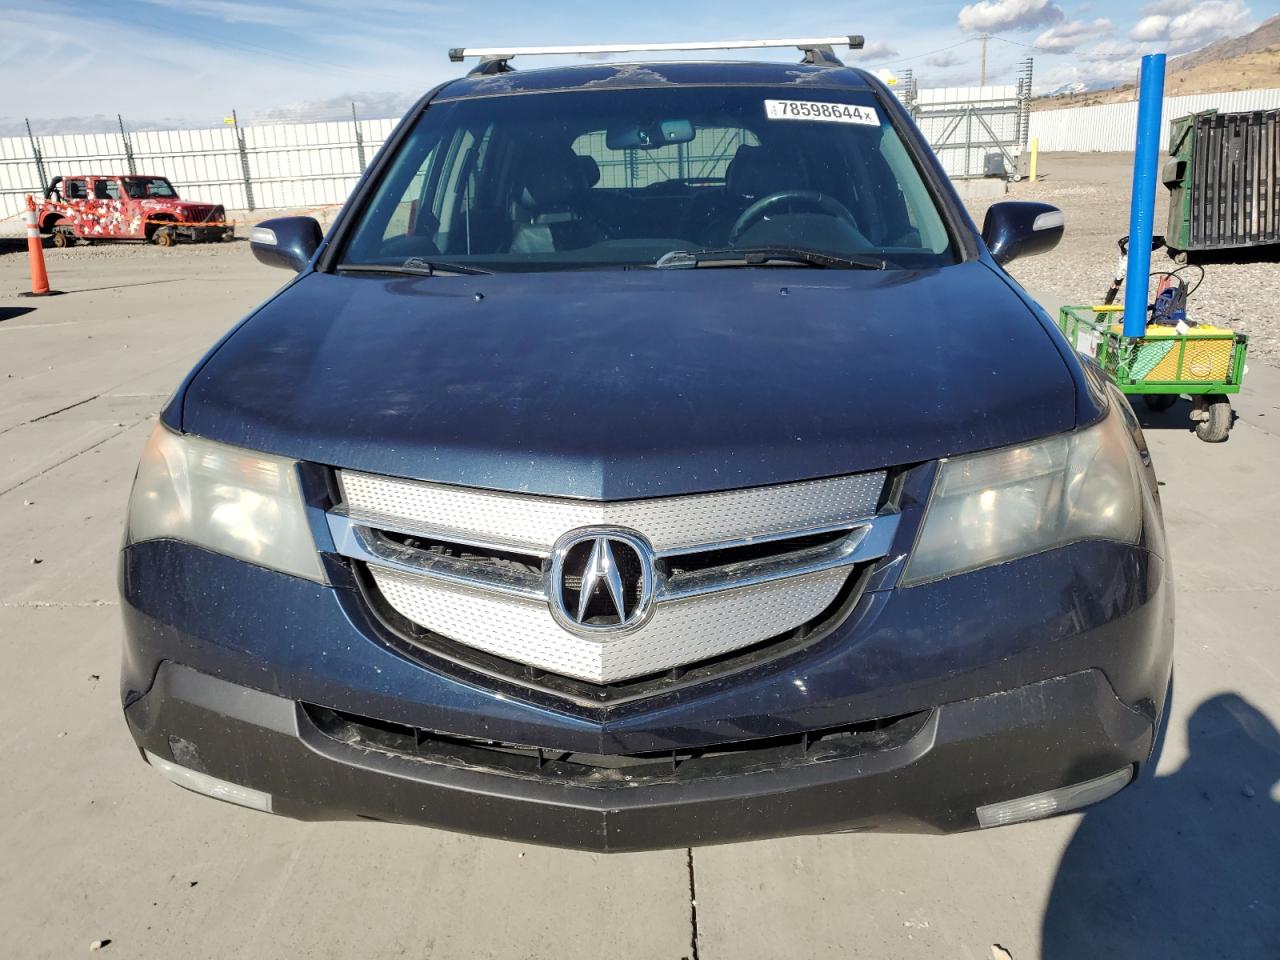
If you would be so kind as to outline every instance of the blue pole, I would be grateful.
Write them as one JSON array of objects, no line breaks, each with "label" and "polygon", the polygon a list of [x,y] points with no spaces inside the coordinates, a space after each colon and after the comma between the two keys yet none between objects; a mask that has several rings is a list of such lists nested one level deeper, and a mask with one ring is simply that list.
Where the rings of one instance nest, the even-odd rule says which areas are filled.
[{"label": "blue pole", "polygon": [[1162,105],[1166,58],[1164,54],[1153,54],[1142,57],[1137,129],[1131,203],[1126,289],[1123,318],[1123,332],[1125,336],[1138,337],[1145,334],[1156,186],[1158,173]]}]

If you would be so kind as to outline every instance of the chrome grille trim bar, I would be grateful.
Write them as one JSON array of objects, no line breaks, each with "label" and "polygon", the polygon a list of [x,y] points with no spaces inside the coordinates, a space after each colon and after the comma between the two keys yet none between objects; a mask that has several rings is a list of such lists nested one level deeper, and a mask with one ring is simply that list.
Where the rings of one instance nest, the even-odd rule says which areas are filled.
[{"label": "chrome grille trim bar", "polygon": [[789,578],[830,571],[859,564],[886,556],[892,543],[899,523],[899,514],[885,514],[871,523],[852,529],[847,536],[832,544],[758,560],[716,567],[695,573],[659,578],[655,603],[687,600],[727,590],[751,587]]},{"label": "chrome grille trim bar", "polygon": [[342,506],[329,511],[329,518],[342,518],[354,525],[446,542],[482,549],[526,554],[540,558],[548,557],[552,551],[549,546],[512,539],[493,536],[480,537],[469,531],[455,529],[444,525],[408,520]]},{"label": "chrome grille trim bar", "polygon": [[536,575],[522,576],[514,572],[502,572],[486,564],[462,559],[439,556],[392,542],[343,515],[329,514],[328,525],[338,553],[369,564],[428,579],[440,581],[457,587],[498,593],[513,598],[540,603],[547,602],[543,577]]},{"label": "chrome grille trim bar", "polygon": [[[758,560],[736,563],[669,577],[658,571],[654,603],[669,603],[860,564],[887,555],[899,522],[898,514],[886,514],[851,529],[848,535],[834,543]],[[389,541],[347,515],[332,512],[327,519],[337,552],[349,558],[429,580],[437,580],[459,588],[496,592],[520,600],[545,604],[547,596],[545,577],[500,571],[487,564],[436,555]]]}]

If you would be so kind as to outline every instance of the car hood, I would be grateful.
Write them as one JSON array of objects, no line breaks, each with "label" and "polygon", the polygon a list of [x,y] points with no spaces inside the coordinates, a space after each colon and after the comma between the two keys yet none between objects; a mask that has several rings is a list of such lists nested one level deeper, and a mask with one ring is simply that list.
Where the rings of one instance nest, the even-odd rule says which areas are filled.
[{"label": "car hood", "polygon": [[215,440],[340,467],[484,488],[601,499],[646,497],[768,484],[855,472],[1013,443],[1073,428],[1076,417],[1076,383],[1051,335],[1004,279],[980,261],[923,271],[854,271],[787,268],[597,271],[422,278],[311,273],[285,289],[229,337],[192,379],[182,409],[182,429]]}]

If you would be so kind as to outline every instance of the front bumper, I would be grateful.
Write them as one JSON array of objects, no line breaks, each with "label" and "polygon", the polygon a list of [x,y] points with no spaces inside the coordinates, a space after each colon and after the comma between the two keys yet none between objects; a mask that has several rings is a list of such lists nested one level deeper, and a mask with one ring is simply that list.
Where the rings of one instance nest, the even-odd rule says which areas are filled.
[{"label": "front bumper", "polygon": [[[908,589],[871,587],[837,629],[812,645],[731,675],[615,705],[585,705],[404,653],[390,642],[339,565],[329,568],[334,587],[301,580],[176,542],[154,541],[127,547],[121,566],[125,639],[121,697],[137,744],[156,757],[270,794],[275,812],[305,819],[374,818],[587,849],[632,850],[835,830],[958,831],[978,826],[975,808],[1086,781],[1147,760],[1166,690],[1172,660],[1172,599],[1163,561],[1142,547],[1089,542]],[[606,756],[698,749],[783,737],[864,720],[922,713],[928,718],[905,742],[834,759],[778,763],[696,780],[645,780],[620,789],[518,776],[477,765],[436,762],[340,743],[320,730],[305,704],[455,737]]]},{"label": "front bumper", "polygon": [[1093,779],[1143,761],[1152,746],[1153,718],[1120,702],[1101,672],[1091,670],[936,708],[909,741],[893,747],[836,760],[803,762],[731,776],[600,788],[511,775],[460,764],[436,763],[355,746],[326,736],[297,702],[224,681],[175,663],[164,663],[150,692],[127,707],[126,716],[138,746],[155,756],[270,795],[272,812],[306,820],[365,819],[425,825],[529,842],[600,851],[624,851],[708,844],[782,835],[870,829],[947,833],[977,828],[976,808]]},{"label": "front bumper", "polygon": [[217,225],[211,226],[189,225],[182,225],[176,228],[179,236],[190,242],[216,242],[233,238],[235,233],[233,225]]}]

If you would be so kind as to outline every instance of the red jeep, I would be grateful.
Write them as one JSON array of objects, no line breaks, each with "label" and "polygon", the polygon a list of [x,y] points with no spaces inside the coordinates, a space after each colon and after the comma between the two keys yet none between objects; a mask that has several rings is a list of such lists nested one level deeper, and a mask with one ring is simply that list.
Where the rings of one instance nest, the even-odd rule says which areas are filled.
[{"label": "red jeep", "polygon": [[180,239],[203,241],[227,239],[233,236],[234,229],[226,220],[224,208],[219,205],[183,201],[167,178],[148,175],[80,175],[53,178],[44,193],[44,201],[38,213],[38,222],[43,233],[51,236],[55,246],[69,246],[80,240],[142,240],[171,247]]}]

